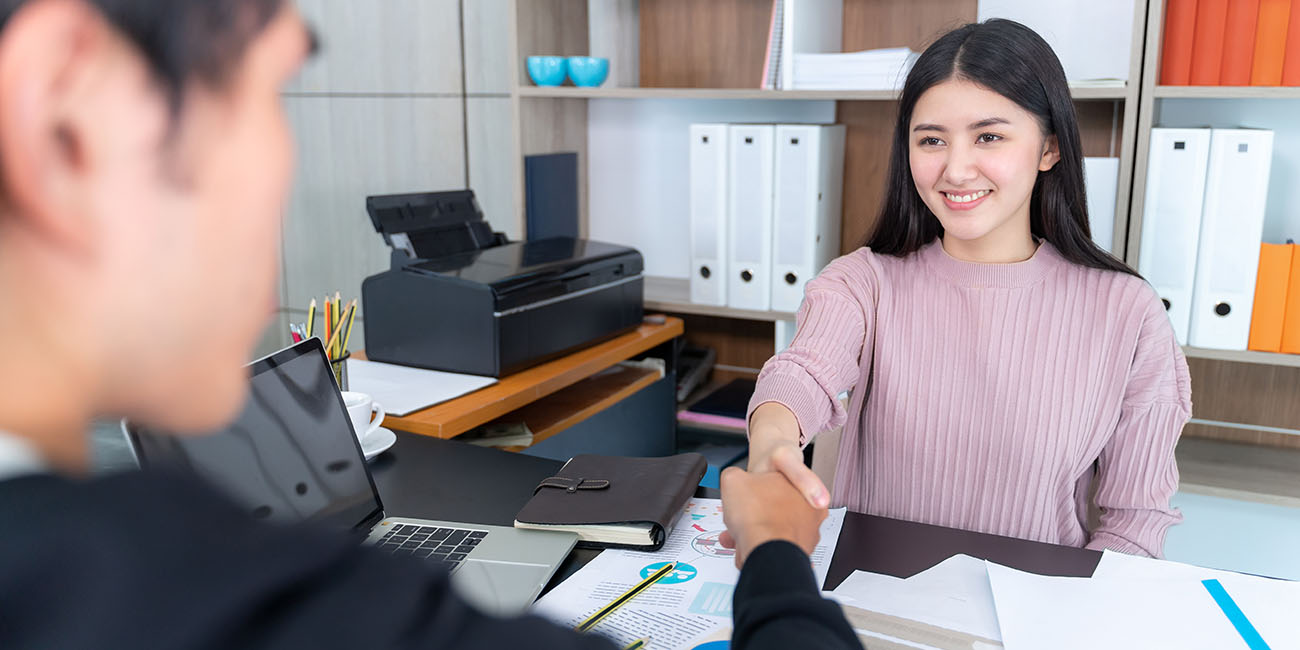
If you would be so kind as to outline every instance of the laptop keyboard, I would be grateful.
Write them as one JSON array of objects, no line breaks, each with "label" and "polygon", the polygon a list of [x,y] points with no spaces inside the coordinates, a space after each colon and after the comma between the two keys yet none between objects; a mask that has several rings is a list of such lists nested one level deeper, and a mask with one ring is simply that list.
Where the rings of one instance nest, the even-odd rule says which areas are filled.
[{"label": "laptop keyboard", "polygon": [[487,535],[486,531],[408,524],[397,524],[379,540],[378,547],[395,555],[422,558],[442,565],[449,571],[454,570]]}]

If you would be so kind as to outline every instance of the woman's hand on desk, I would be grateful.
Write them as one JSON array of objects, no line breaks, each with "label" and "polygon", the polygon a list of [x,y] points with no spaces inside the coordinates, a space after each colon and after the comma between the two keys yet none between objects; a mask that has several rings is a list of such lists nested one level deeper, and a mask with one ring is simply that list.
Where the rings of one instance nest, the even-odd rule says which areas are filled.
[{"label": "woman's hand on desk", "polygon": [[750,421],[749,432],[749,471],[754,473],[779,472],[805,497],[809,505],[815,508],[826,509],[829,504],[829,493],[823,482],[803,461],[803,455],[799,444],[800,438],[799,425],[793,413],[783,405],[769,401],[755,409]]},{"label": "woman's hand on desk", "polygon": [[775,472],[761,473],[747,472],[733,467],[723,471],[720,478],[723,506],[723,516],[727,529],[719,538],[722,545],[736,550],[735,561],[737,568],[741,567],[751,551],[766,542],[778,540],[792,542],[810,555],[819,540],[819,526],[828,514],[826,508],[813,508],[805,499],[782,475]]}]

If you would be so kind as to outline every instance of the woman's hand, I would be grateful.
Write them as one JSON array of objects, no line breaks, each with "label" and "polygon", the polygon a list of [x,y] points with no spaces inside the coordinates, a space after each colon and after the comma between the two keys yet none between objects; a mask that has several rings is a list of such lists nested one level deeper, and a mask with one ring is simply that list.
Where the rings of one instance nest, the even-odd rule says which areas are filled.
[{"label": "woman's hand", "polygon": [[805,498],[811,507],[825,510],[829,505],[829,492],[821,480],[803,461],[803,454],[796,443],[785,442],[767,443],[761,442],[756,444],[751,437],[750,454],[748,467],[749,471],[755,473],[776,472],[782,474]]}]

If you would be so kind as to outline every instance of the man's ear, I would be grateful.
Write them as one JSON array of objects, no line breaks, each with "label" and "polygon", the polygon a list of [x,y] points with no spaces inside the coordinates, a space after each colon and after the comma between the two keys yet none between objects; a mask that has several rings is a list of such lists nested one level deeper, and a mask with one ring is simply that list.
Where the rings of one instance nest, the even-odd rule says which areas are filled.
[{"label": "man's ear", "polygon": [[87,119],[112,98],[109,68],[128,59],[122,56],[123,45],[102,15],[82,0],[32,0],[19,7],[0,33],[0,191],[13,219],[57,244],[83,250],[97,234],[87,212],[94,175],[107,160],[103,139],[92,134],[89,129],[114,130],[112,111],[100,112],[97,120]]},{"label": "man's ear", "polygon": [[1056,163],[1060,161],[1059,142],[1057,136],[1053,134],[1047,137],[1044,144],[1044,151],[1040,160],[1039,171],[1046,172],[1053,168]]}]

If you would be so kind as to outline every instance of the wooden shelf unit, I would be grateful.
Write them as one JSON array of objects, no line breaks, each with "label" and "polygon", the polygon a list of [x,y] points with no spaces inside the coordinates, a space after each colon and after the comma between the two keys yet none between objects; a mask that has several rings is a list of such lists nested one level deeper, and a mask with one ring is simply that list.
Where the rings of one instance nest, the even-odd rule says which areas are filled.
[{"label": "wooden shelf unit", "polygon": [[[661,324],[643,324],[636,330],[566,356],[519,372],[504,378],[498,383],[453,400],[403,416],[388,415],[384,423],[390,428],[444,439],[453,437],[506,415],[588,380],[603,371],[638,354],[648,351],[683,334],[684,326],[681,319],[670,317]],[[601,398],[587,404],[573,394],[560,399],[582,404],[582,420],[618,401]],[[588,384],[576,392],[585,395],[600,393],[606,383]],[[638,377],[634,389],[628,395],[643,387]],[[614,392],[628,388],[623,385]]]},{"label": "wooden shelf unit", "polygon": [[1221,350],[1183,346],[1184,354],[1189,358],[1213,360],[1276,366],[1283,366],[1300,368],[1300,355],[1291,354],[1251,351]]},{"label": "wooden shelf unit", "polygon": [[[896,110],[895,91],[762,90],[756,87],[763,63],[771,5],[757,0],[610,0],[594,5],[585,0],[513,0],[511,7],[510,60],[515,160],[534,154],[571,151],[579,152],[579,233],[589,233],[590,172],[585,163],[588,151],[588,101],[601,99],[638,100],[834,101],[835,123],[847,125],[844,196],[841,232],[842,253],[855,249],[872,226],[884,191],[883,172]],[[1146,10],[1140,2],[1134,13],[1134,53],[1128,82],[1121,86],[1073,86],[1085,155],[1118,157],[1120,166],[1114,228],[1116,253],[1123,258],[1127,227],[1131,165],[1135,142],[1137,93]],[[905,45],[919,52],[945,30],[976,19],[979,0],[844,0],[842,51],[852,51]],[[533,87],[525,69],[525,57],[540,54],[568,56],[586,54],[611,57],[611,76],[601,88]],[[783,320],[778,314],[703,307],[684,300],[662,300],[648,291],[649,307],[677,312],[760,320]],[[523,165],[517,165],[515,197],[524,197]],[[523,200],[518,200],[516,219],[523,224]]]},{"label": "wooden shelf unit", "polygon": [[[1300,355],[1244,351],[1212,350],[1185,346],[1193,385],[1193,422],[1184,429],[1184,436],[1209,438],[1300,449],[1300,437],[1276,432],[1280,430],[1300,430],[1300,409],[1291,408],[1296,387],[1300,387]],[[1272,99],[1300,99],[1300,87],[1278,87],[1162,86],[1158,84],[1166,0],[1148,0],[1142,71],[1137,87],[1139,99],[1136,150],[1132,163],[1132,187],[1127,224],[1127,263],[1138,269],[1151,128],[1155,126],[1160,103],[1207,99],[1229,101],[1266,101]],[[1229,423],[1233,426],[1213,426],[1205,422]]]},{"label": "wooden shelf unit", "polygon": [[[579,87],[569,86],[543,87],[524,85],[515,90],[520,97],[566,99],[678,99],[701,100],[747,100],[856,101],[895,101],[899,93],[891,90],[859,91],[833,90],[779,90],[710,88]],[[1080,86],[1072,88],[1072,96],[1077,100],[1122,100],[1126,98],[1127,88],[1123,86],[1109,87]]]},{"label": "wooden shelf unit", "polygon": [[647,310],[664,311],[679,314],[690,314],[759,321],[793,321],[796,315],[791,312],[746,310],[720,306],[697,304],[690,301],[689,279],[648,277],[645,280],[645,305]]},{"label": "wooden shelf unit", "polygon": [[1238,87],[1230,86],[1155,86],[1152,94],[1155,99],[1293,99],[1300,99],[1300,87],[1267,87],[1245,86]]}]

